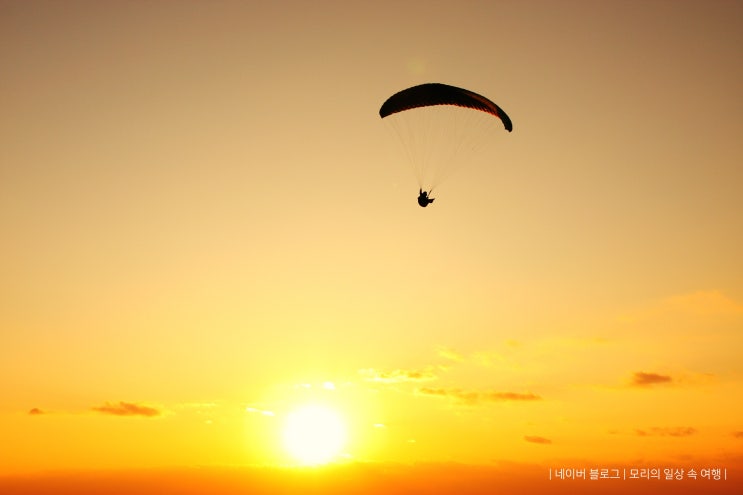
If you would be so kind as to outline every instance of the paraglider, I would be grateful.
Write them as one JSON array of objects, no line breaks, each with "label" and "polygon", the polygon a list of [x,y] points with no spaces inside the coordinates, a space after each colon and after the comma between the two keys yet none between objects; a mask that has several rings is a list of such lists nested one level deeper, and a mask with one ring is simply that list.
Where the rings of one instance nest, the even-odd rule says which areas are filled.
[{"label": "paraglider", "polygon": [[429,196],[433,189],[451,174],[455,167],[470,159],[473,151],[491,141],[498,128],[511,132],[513,128],[512,121],[500,107],[486,97],[469,90],[439,83],[428,83],[405,89],[391,96],[384,102],[379,111],[380,118],[389,123],[398,136],[413,168],[419,184],[418,204],[423,208],[435,200]]},{"label": "paraglider", "polygon": [[419,195],[417,199],[418,203],[421,207],[425,207],[429,204],[434,202],[435,198],[430,198],[429,195],[430,193],[421,189],[419,191]]}]

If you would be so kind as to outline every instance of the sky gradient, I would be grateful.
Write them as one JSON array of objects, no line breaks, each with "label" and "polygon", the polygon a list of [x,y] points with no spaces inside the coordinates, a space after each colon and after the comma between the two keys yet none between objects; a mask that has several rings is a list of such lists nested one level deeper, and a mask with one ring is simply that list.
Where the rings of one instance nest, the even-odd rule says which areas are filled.
[{"label": "sky gradient", "polygon": [[[743,2],[728,1],[256,2],[0,1],[0,492],[37,493],[52,482],[78,493],[104,482],[109,494],[131,482],[154,486],[191,478],[236,494],[250,481],[253,491],[375,493],[368,487],[441,493],[466,485],[472,494],[494,489],[562,493],[594,489],[590,481],[549,481],[551,467],[726,469],[727,481],[682,482],[688,493],[733,493],[743,485],[743,132]],[[507,112],[515,125],[436,189],[436,203],[421,210],[412,169],[377,111],[386,98],[405,87],[426,82],[444,82],[485,94]],[[349,438],[336,462],[316,472],[296,469],[280,443],[284,420],[302,404],[323,403],[344,418]],[[656,493],[675,481],[637,481],[637,493]]]}]

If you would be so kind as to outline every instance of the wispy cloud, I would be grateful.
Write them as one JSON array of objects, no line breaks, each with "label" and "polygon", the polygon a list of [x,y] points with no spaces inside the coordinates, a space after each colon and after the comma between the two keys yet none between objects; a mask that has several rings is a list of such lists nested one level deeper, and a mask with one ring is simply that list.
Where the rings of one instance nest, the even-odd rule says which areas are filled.
[{"label": "wispy cloud", "polygon": [[463,356],[463,360],[474,365],[489,368],[497,368],[522,372],[527,369],[533,369],[538,366],[537,361],[546,355],[573,353],[583,352],[605,346],[612,341],[601,336],[557,336],[526,340],[507,339],[495,348],[476,351],[466,356]]},{"label": "wispy cloud", "polygon": [[621,319],[627,322],[651,322],[660,318],[664,320],[670,317],[702,317],[707,318],[714,317],[715,319],[726,318],[740,319],[743,315],[743,302],[737,301],[718,290],[707,290],[675,295],[658,300],[648,306],[630,311],[622,315]]},{"label": "wispy cloud", "polygon": [[438,377],[437,371],[444,369],[446,367],[436,367],[430,366],[423,369],[417,370],[398,369],[389,371],[382,371],[372,368],[362,369],[358,371],[366,380],[371,381],[385,383],[418,382],[436,380]]},{"label": "wispy cloud", "polygon": [[634,372],[632,380],[632,385],[638,387],[646,387],[658,384],[667,384],[672,382],[672,377],[668,375],[664,375],[656,373],[638,372]]},{"label": "wispy cloud", "polygon": [[524,440],[531,443],[542,444],[551,444],[552,440],[549,439],[544,437],[538,436],[530,436],[526,435],[528,436],[524,436]]},{"label": "wispy cloud", "polygon": [[180,403],[173,406],[174,408],[181,409],[210,410],[219,406],[219,404],[215,402],[189,402],[187,403]]},{"label": "wispy cloud", "polygon": [[732,434],[732,435],[734,438],[743,439],[743,431],[734,431]]},{"label": "wispy cloud", "polygon": [[743,315],[743,304],[730,298],[718,290],[713,290],[709,291],[701,291],[670,297],[663,301],[664,305],[669,309],[695,314],[708,315]]},{"label": "wispy cloud", "polygon": [[693,435],[697,433],[696,429],[692,427],[653,427],[646,430],[640,429],[636,429],[635,432],[638,436],[656,436],[685,437]]},{"label": "wispy cloud", "polygon": [[531,401],[542,400],[542,397],[532,393],[503,392],[499,391],[468,391],[460,389],[426,388],[422,388],[417,391],[424,395],[453,399],[460,403],[472,405],[489,402],[516,401]]},{"label": "wispy cloud", "polygon": [[437,350],[438,355],[443,358],[452,361],[458,362],[462,362],[465,358],[462,354],[448,347],[444,346],[440,346]]},{"label": "wispy cloud", "polygon": [[245,410],[246,412],[254,414],[259,414],[265,416],[270,416],[272,417],[276,415],[273,411],[268,410],[250,406],[248,406]]},{"label": "wispy cloud", "polygon": [[122,401],[116,404],[107,403],[101,406],[93,407],[91,410],[105,414],[117,416],[131,416],[154,417],[158,416],[162,413],[157,409],[139,404],[124,402]]}]

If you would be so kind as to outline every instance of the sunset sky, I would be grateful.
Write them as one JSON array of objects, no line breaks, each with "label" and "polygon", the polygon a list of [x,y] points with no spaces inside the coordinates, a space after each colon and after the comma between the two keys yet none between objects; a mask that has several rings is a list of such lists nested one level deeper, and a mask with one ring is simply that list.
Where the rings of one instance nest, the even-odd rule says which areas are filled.
[{"label": "sunset sky", "polygon": [[[41,493],[54,483],[78,494],[100,482],[107,494],[126,486],[206,486],[204,493],[239,493],[251,479],[251,493],[395,493],[496,493],[496,489],[565,493],[601,488],[646,493],[733,493],[743,486],[743,3],[739,1],[299,1],[0,1],[0,492]],[[436,189],[436,203],[422,210],[417,204],[418,184],[405,155],[377,111],[397,91],[424,82],[443,82],[482,93],[502,107],[514,121],[513,133],[493,133],[490,144]],[[290,446],[290,425],[309,405],[330,413],[343,438],[322,464],[309,468]],[[722,469],[728,480],[549,480],[560,467]]]}]

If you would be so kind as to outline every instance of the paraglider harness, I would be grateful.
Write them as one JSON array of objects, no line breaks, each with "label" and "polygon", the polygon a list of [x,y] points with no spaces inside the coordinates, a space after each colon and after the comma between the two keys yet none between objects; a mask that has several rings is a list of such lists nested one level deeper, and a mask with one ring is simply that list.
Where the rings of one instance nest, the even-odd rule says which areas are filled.
[{"label": "paraglider harness", "polygon": [[428,192],[422,190],[422,189],[423,188],[419,189],[418,203],[421,207],[425,207],[429,204],[434,202],[435,198],[431,198],[429,197],[430,191]]}]

